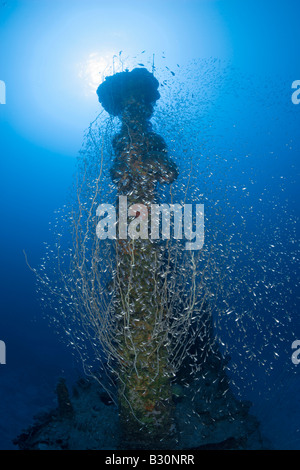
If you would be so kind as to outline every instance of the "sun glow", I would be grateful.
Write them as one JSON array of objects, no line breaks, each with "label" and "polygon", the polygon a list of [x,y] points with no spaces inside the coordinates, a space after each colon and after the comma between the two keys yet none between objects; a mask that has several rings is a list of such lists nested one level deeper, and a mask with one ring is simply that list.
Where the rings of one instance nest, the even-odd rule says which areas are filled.
[{"label": "sun glow", "polygon": [[79,76],[84,82],[85,93],[89,95],[91,94],[95,94],[98,87],[104,80],[106,76],[111,75],[117,71],[119,71],[120,65],[122,62],[120,53],[117,55],[113,53],[101,54],[96,52],[92,52],[85,61],[79,64]]}]

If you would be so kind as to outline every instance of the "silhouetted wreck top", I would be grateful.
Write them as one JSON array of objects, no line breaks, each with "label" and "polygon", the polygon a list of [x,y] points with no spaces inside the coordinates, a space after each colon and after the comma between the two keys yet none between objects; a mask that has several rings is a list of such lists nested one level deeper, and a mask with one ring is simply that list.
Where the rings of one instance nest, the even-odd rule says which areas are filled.
[{"label": "silhouetted wreck top", "polygon": [[117,116],[121,115],[127,104],[133,100],[144,103],[146,105],[152,106],[160,97],[158,90],[159,82],[154,76],[154,75],[144,68],[134,68],[131,72],[127,71],[119,73],[106,77],[105,81],[98,87],[97,92],[99,101],[107,112],[112,115]]}]

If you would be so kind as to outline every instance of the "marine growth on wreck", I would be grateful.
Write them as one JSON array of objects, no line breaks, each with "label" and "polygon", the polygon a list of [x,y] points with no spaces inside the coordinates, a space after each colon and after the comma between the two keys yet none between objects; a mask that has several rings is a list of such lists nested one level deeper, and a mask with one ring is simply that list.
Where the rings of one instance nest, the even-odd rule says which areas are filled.
[{"label": "marine growth on wreck", "polygon": [[[61,217],[61,227],[54,256],[47,256],[40,271],[36,271],[40,290],[48,292],[49,302],[56,313],[52,320],[54,326],[62,329],[82,362],[85,375],[69,392],[63,380],[57,386],[58,408],[46,414],[16,440],[20,448],[99,449],[259,449],[264,447],[258,420],[250,414],[251,402],[238,398],[230,377],[237,369],[227,352],[226,342],[230,341],[230,335],[220,335],[220,324],[232,316],[235,295],[242,295],[244,286],[232,278],[233,267],[240,261],[232,256],[232,232],[226,230],[224,222],[229,213],[223,193],[223,208],[217,199],[222,189],[211,184],[211,169],[214,164],[218,173],[218,160],[207,162],[202,154],[193,159],[194,148],[204,136],[199,129],[193,128],[192,116],[188,129],[180,117],[180,102],[176,109],[173,102],[155,112],[160,95],[158,79],[145,68],[134,68],[107,77],[96,91],[103,110],[88,129],[79,161],[77,180],[73,192],[73,200],[65,209]],[[205,219],[205,241],[202,250],[186,250],[182,239],[152,239],[149,226],[142,238],[142,207],[146,207],[149,218],[153,204],[190,203],[194,201],[216,207],[216,215]],[[114,220],[117,237],[101,239],[97,235],[99,220],[99,204],[112,204],[120,214],[120,197],[126,197],[128,207],[133,208],[127,217],[127,224],[134,223],[136,237],[118,237],[119,219]],[[109,408],[110,417],[105,434],[102,421],[103,410]],[[172,233],[175,220],[170,219]],[[182,168],[182,161],[190,163]],[[198,182],[193,186],[194,176]]]}]

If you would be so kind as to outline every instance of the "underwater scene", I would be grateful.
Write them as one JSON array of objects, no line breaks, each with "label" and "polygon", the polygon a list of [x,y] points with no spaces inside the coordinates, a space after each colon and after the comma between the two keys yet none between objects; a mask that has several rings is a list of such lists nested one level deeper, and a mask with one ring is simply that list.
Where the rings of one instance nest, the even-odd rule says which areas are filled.
[{"label": "underwater scene", "polygon": [[142,466],[134,451],[160,451],[151,455],[150,464],[195,464],[194,457],[204,450],[300,450],[300,400],[299,233],[300,71],[298,57],[300,4],[295,0],[282,1],[234,0],[0,0],[0,95],[1,181],[0,450],[96,450],[104,452],[106,464]]}]

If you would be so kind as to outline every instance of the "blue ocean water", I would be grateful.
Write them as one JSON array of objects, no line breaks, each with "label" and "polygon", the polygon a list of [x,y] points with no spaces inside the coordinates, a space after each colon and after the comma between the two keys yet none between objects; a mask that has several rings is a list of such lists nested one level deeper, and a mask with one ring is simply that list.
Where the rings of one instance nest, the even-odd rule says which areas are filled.
[{"label": "blue ocean water", "polygon": [[[296,0],[267,2],[263,1],[212,0],[112,1],[63,1],[7,0],[0,3],[0,78],[5,84],[5,104],[0,104],[1,154],[1,296],[0,339],[6,343],[6,364],[0,364],[0,449],[13,449],[12,439],[31,423],[33,415],[54,405],[54,390],[59,377],[64,375],[71,384],[82,373],[80,365],[70,350],[51,329],[41,308],[34,275],[25,262],[24,250],[31,266],[38,266],[44,253],[44,244],[53,242],[49,226],[55,224],[55,212],[66,203],[76,170],[76,157],[83,141],[85,131],[101,110],[96,93],[97,86],[105,76],[119,69],[121,60],[129,67],[141,64],[152,71],[154,54],[156,75],[162,84],[160,110],[168,103],[170,126],[165,137],[171,145],[181,135],[176,125],[176,113],[190,114],[190,124],[185,120],[184,136],[190,148],[192,140],[201,145],[200,153],[209,160],[202,177],[212,180],[211,200],[207,202],[207,217],[214,221],[213,199],[222,201],[222,191],[226,190],[226,220],[231,221],[237,213],[245,219],[246,229],[242,235],[243,251],[234,265],[243,275],[246,296],[240,296],[229,278],[226,290],[236,311],[253,313],[251,322],[244,317],[240,324],[247,330],[236,333],[229,320],[222,328],[222,314],[219,321],[221,336],[228,346],[235,364],[240,364],[240,373],[232,371],[234,382],[243,397],[253,401],[253,411],[261,422],[262,430],[275,449],[300,449],[300,409],[297,397],[300,390],[300,366],[292,363],[292,341],[300,340],[299,303],[299,273],[297,253],[299,206],[299,142],[300,106],[292,102],[293,82],[300,79],[297,57],[299,4]],[[189,168],[182,155],[177,155],[183,172]],[[247,351],[247,340],[255,336],[251,351]]]}]

